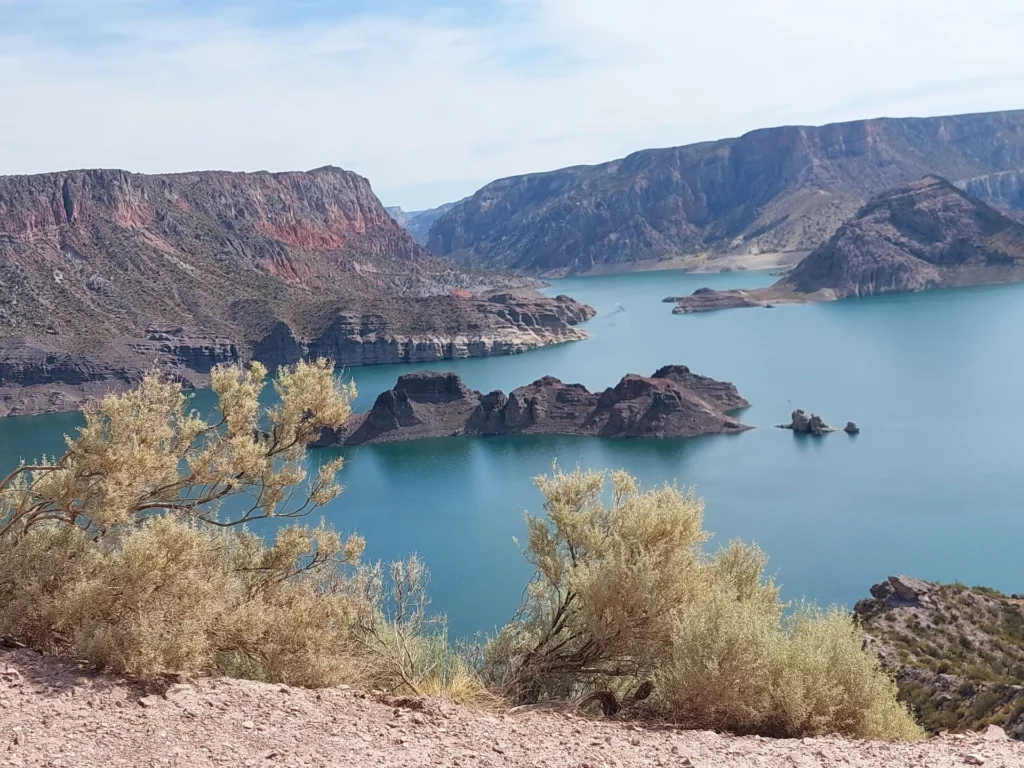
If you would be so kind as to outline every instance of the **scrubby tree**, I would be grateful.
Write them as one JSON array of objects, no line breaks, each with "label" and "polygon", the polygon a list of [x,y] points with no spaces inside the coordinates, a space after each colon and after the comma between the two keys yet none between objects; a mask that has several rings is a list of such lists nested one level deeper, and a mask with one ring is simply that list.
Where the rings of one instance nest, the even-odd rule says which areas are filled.
[{"label": "scrubby tree", "polygon": [[[85,425],[61,457],[19,466],[0,482],[0,539],[18,539],[39,523],[52,522],[76,527],[92,538],[101,538],[124,525],[137,525],[148,517],[172,510],[182,518],[227,527],[269,517],[298,518],[331,501],[341,490],[334,480],[342,460],[324,464],[312,485],[307,485],[303,461],[307,445],[326,427],[340,426],[349,416],[354,387],[335,378],[331,362],[321,360],[281,370],[273,384],[281,403],[265,413],[258,400],[265,385],[266,369],[257,362],[248,367],[220,366],[212,372],[212,388],[218,396],[220,419],[209,422],[188,408],[188,399],[178,383],[154,373],[146,375],[137,389],[107,397],[85,408]],[[222,518],[222,503],[226,499],[250,501]],[[294,503],[297,490],[302,495],[301,503]],[[267,416],[266,430],[259,421]]]},{"label": "scrubby tree", "polygon": [[515,703],[526,704],[555,700],[601,700],[606,712],[615,712],[627,699],[637,712],[694,727],[788,736],[839,732],[863,738],[912,738],[921,734],[907,710],[896,701],[896,686],[862,644],[862,638],[847,614],[802,608],[788,614],[772,581],[764,576],[765,558],[759,549],[735,542],[711,557],[706,554],[701,501],[671,485],[645,491],[626,473],[612,473],[610,494],[605,473],[557,471],[536,481],[546,498],[544,517],[527,516],[528,535],[524,554],[536,571],[517,616],[487,646],[483,673]]},{"label": "scrubby tree", "polygon": [[341,459],[324,463],[311,479],[304,468],[306,445],[326,427],[336,427],[348,419],[354,388],[335,377],[331,362],[320,360],[281,370],[274,381],[279,403],[268,411],[259,405],[267,371],[261,365],[217,367],[211,377],[219,402],[219,419],[205,420],[192,410],[180,384],[151,372],[136,389],[106,397],[85,409],[85,423],[60,457],[17,466],[0,484],[0,633],[45,650],[67,653],[140,677],[213,669],[310,685],[327,684],[358,676],[365,664],[351,635],[369,609],[344,573],[358,562],[364,544],[358,536],[344,539],[329,528],[293,525],[280,529],[271,546],[242,526],[265,518],[299,518],[332,501],[342,489],[335,481]]}]

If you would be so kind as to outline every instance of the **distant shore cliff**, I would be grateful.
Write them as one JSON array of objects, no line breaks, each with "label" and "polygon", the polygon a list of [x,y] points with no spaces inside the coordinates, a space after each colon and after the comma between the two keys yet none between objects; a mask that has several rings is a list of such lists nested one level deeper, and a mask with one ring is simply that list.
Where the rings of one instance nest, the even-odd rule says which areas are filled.
[{"label": "distant shore cliff", "polygon": [[204,172],[150,176],[114,170],[73,171],[32,176],[0,176],[0,415],[73,410],[87,398],[128,386],[153,366],[201,387],[216,363],[259,359],[276,366],[309,356],[329,355],[345,366],[398,362],[428,362],[459,357],[516,353],[544,345],[587,338],[579,325],[595,311],[566,297],[548,298],[536,293],[537,282],[505,274],[463,271],[427,253],[387,214],[364,177],[331,166],[303,173],[244,173]]},{"label": "distant shore cliff", "polygon": [[824,243],[871,198],[930,174],[942,175],[984,202],[1012,209],[1024,209],[1024,110],[928,118],[869,119],[819,126],[785,126],[756,130],[739,137],[669,148],[643,150],[601,165],[572,167],[496,180],[452,207],[432,224],[427,248],[462,265],[518,269],[528,273],[558,275],[633,268],[668,261],[685,268],[707,269],[726,254],[749,256],[756,263],[764,254],[806,254]]}]

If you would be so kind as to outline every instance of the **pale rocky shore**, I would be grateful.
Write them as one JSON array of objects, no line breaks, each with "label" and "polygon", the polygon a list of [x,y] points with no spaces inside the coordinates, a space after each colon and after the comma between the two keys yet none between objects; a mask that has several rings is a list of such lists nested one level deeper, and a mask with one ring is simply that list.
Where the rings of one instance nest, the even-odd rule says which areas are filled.
[{"label": "pale rocky shore", "polygon": [[369,768],[373,766],[468,766],[552,768],[582,768],[670,766],[682,768],[943,768],[968,765],[1013,768],[1024,766],[1024,743],[1010,741],[996,728],[984,734],[945,736],[914,743],[855,742],[836,737],[781,740],[732,736],[551,713],[488,714],[434,699],[399,699],[382,694],[341,688],[316,691],[227,679],[208,679],[175,683],[163,691],[148,691],[116,678],[95,674],[79,666],[21,649],[0,651],[0,766],[35,768],[264,766]]},{"label": "pale rocky shore", "polygon": [[208,386],[210,372],[217,364],[260,361],[272,369],[302,360],[328,356],[342,369],[377,364],[429,363],[462,358],[517,354],[546,346],[588,339],[590,334],[578,326],[595,316],[595,310],[566,296],[548,297],[533,292],[523,291],[469,299],[442,297],[407,301],[406,309],[413,318],[429,312],[438,316],[423,321],[424,327],[437,326],[434,330],[395,330],[382,315],[336,315],[319,334],[303,337],[282,320],[272,324],[248,345],[170,325],[148,327],[142,338],[123,338],[82,349],[79,341],[50,335],[38,340],[0,338],[0,417],[74,411],[90,400],[137,385],[146,371],[156,369],[182,382],[188,389]]}]

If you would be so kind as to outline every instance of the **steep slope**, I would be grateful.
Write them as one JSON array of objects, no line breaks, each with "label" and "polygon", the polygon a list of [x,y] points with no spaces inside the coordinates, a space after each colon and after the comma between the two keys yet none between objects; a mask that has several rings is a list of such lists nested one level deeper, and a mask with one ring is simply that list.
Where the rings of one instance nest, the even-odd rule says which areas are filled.
[{"label": "steep slope", "polygon": [[854,610],[885,666],[897,674],[901,697],[914,708],[920,722],[930,731],[980,729],[991,723],[1000,726],[1017,739],[1024,739],[1024,599],[1007,596],[986,588],[969,588],[960,584],[940,585],[904,576],[894,576],[871,588],[871,598],[860,601]]},{"label": "steep slope", "polygon": [[488,291],[531,288],[527,280],[464,271],[431,256],[387,215],[365,177],[330,166],[305,173],[242,173],[208,172],[149,176],[110,169],[0,178],[0,414],[74,408],[84,396],[136,380],[140,371],[155,365],[198,385],[214,363],[256,356],[273,363],[294,361],[301,354],[331,354],[347,365],[513,352],[549,343],[584,338],[584,332],[571,327],[594,313],[570,300],[510,295],[491,301]]},{"label": "steep slope", "polygon": [[412,236],[417,244],[426,245],[430,229],[436,220],[458,203],[447,203],[435,208],[423,210],[406,212],[400,207],[390,207],[386,209],[389,215]]},{"label": "steep slope", "polygon": [[804,258],[791,273],[769,288],[753,290],[717,291],[702,288],[690,296],[665,299],[677,302],[676,313],[746,306],[762,306],[775,302],[827,300],[884,293],[919,291],[939,287],[1022,281],[1024,277],[1024,226],[1005,213],[971,197],[944,179],[931,175],[907,186],[884,193],[865,205],[852,220],[841,226],[829,241]]},{"label": "steep slope", "polygon": [[791,126],[754,131],[738,138],[665,149],[645,150],[612,162],[515,177],[492,182],[442,216],[431,229],[427,247],[460,263],[549,274],[632,267],[641,263],[687,256],[672,263],[693,268],[713,267],[717,254],[806,253],[824,242],[873,195],[932,173],[956,180],[979,179],[995,173],[1024,169],[1024,111],[917,119],[876,119],[813,127]]}]

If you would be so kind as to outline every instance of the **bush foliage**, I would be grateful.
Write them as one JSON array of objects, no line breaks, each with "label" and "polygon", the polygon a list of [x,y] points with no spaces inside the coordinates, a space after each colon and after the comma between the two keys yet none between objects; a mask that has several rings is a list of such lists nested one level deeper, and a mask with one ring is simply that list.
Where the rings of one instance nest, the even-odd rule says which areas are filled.
[{"label": "bush foliage", "polygon": [[764,576],[765,559],[761,550],[734,542],[713,556],[705,556],[702,502],[670,485],[645,491],[626,473],[611,473],[610,503],[605,502],[607,475],[594,472],[555,472],[536,481],[546,498],[544,518],[527,516],[526,558],[537,568],[518,616],[486,648],[488,678],[518,704],[575,698],[594,690],[606,690],[617,701],[652,694],[639,705],[647,714],[691,727],[780,736],[838,733],[861,738],[913,738],[921,735],[909,712],[896,701],[896,684],[880,667],[848,615],[800,607],[789,616],[773,582]]},{"label": "bush foliage", "polygon": [[266,373],[262,366],[217,368],[212,377],[221,417],[207,421],[191,411],[179,385],[149,374],[135,391],[108,397],[86,410],[86,423],[61,457],[15,468],[0,485],[0,635],[145,680],[176,673],[219,673],[306,686],[346,683],[455,698],[486,707],[597,697],[611,712],[627,702],[635,714],[697,727],[785,736],[839,732],[861,738],[913,738],[920,732],[848,616],[803,607],[787,614],[759,549],[736,542],[707,557],[702,502],[672,485],[645,491],[625,472],[603,473],[556,471],[536,481],[546,500],[544,517],[528,516],[525,555],[536,571],[514,620],[474,654],[458,653],[449,644],[443,621],[430,618],[426,596],[427,571],[416,558],[387,566],[361,563],[363,541],[320,526],[287,525],[269,544],[245,525],[266,518],[302,518],[337,497],[340,460],[324,463],[312,478],[305,471],[306,446],[326,427],[337,427],[349,417],[353,388],[338,381],[328,360],[283,369],[274,382],[280,404],[268,411],[259,406]]},{"label": "bush foliage", "polygon": [[220,673],[307,686],[325,686],[343,683],[444,692],[458,665],[442,651],[425,618],[426,571],[416,561],[393,568],[394,583],[381,568],[360,563],[364,542],[355,536],[344,539],[329,528],[294,524],[281,528],[270,546],[244,526],[260,519],[305,517],[338,496],[340,460],[324,463],[312,478],[304,468],[307,444],[325,427],[337,427],[348,418],[354,389],[335,378],[332,364],[323,360],[280,371],[274,382],[280,404],[266,411],[259,404],[267,371],[257,363],[247,370],[222,366],[213,372],[212,385],[219,399],[220,419],[207,422],[191,410],[179,384],[149,374],[135,391],[109,396],[85,411],[86,423],[61,457],[15,468],[0,484],[0,635],[48,652],[66,654],[146,680],[173,673]]}]

